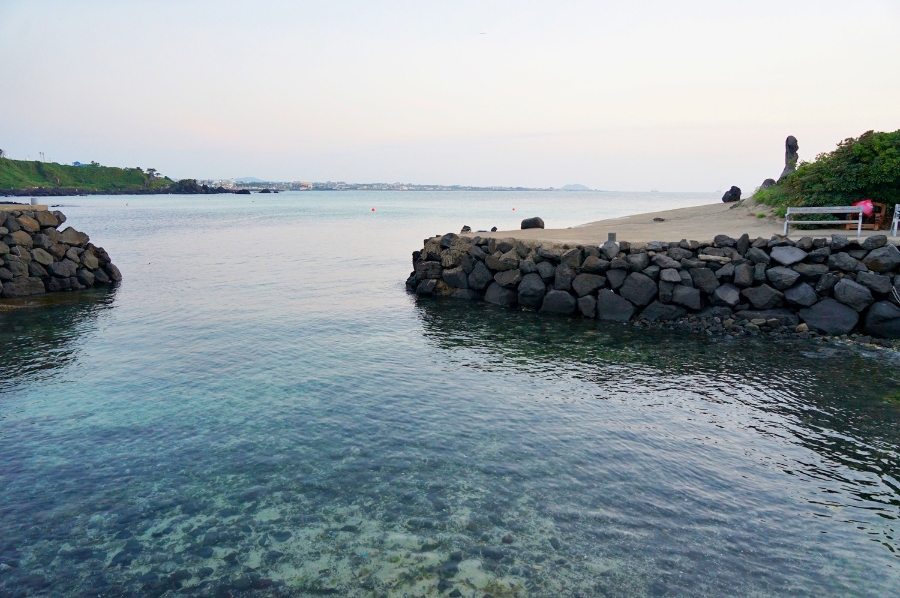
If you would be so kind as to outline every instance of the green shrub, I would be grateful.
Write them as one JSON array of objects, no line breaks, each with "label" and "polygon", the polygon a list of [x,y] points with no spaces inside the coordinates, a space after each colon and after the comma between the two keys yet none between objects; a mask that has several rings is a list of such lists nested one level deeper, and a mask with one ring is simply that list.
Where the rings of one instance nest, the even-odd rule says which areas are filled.
[{"label": "green shrub", "polygon": [[827,206],[848,205],[863,199],[869,199],[886,204],[890,209],[900,201],[900,130],[890,133],[868,131],[857,138],[850,138],[840,142],[834,151],[818,155],[815,161],[801,163],[795,172],[773,187],[759,191],[756,195],[757,200],[772,206]]}]

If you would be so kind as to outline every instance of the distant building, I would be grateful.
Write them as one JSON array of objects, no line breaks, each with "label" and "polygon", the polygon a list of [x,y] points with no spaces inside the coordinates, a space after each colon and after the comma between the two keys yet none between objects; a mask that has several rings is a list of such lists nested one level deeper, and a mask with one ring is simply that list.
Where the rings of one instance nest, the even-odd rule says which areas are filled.
[{"label": "distant building", "polygon": [[76,161],[71,165],[78,167],[86,167],[90,166],[90,164],[80,163],[82,162]]}]

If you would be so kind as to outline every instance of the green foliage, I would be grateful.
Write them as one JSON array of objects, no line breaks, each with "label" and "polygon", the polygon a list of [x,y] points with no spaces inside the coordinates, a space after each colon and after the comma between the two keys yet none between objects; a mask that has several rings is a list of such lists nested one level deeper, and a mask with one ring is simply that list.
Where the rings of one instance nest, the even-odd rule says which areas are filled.
[{"label": "green foliage", "polygon": [[760,219],[766,218],[766,213],[762,212],[760,212],[756,214],[756,216],[759,220]]},{"label": "green foliage", "polygon": [[85,167],[78,167],[46,162],[13,160],[0,158],[0,189],[25,189],[38,187],[53,188],[75,188],[86,191],[131,191],[167,188],[171,184],[171,180],[158,178],[145,173],[139,168],[127,168],[105,167],[95,163]]},{"label": "green foliage", "polygon": [[900,130],[890,133],[868,131],[857,138],[850,138],[840,142],[834,152],[819,154],[814,162],[801,163],[795,172],[776,185],[756,193],[756,199],[770,206],[827,206],[848,205],[865,198],[886,204],[890,209],[900,201]]}]

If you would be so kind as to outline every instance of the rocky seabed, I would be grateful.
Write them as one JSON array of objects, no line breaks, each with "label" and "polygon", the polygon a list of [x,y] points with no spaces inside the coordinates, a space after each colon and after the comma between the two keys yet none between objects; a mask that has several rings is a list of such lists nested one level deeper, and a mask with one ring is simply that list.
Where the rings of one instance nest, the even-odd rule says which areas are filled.
[{"label": "rocky seabed", "polygon": [[693,241],[634,243],[609,241],[599,246],[590,246],[462,236],[453,233],[424,240],[424,249],[413,252],[413,270],[405,286],[419,297],[444,296],[557,315],[574,315],[616,322],[633,322],[640,326],[685,328],[710,335],[835,336],[854,335],[869,340],[900,339],[900,251],[884,234],[858,240],[835,234],[828,238],[804,237],[796,241],[780,236],[752,240],[746,234],[738,239],[718,234],[711,243]]},{"label": "rocky seabed", "polygon": [[121,280],[121,273],[111,261],[105,250],[90,243],[88,235],[69,227],[61,231],[57,230],[67,219],[61,211],[0,211],[0,283],[2,287],[2,297],[9,298],[37,295],[49,292],[69,291],[112,284]]}]

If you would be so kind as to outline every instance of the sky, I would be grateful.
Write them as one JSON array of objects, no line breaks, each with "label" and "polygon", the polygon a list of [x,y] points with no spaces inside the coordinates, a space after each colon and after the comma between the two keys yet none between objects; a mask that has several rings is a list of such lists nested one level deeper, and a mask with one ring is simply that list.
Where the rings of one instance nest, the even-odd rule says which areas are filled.
[{"label": "sky", "polygon": [[900,130],[900,3],[896,0],[692,1],[412,2],[165,0],[0,0],[0,146],[11,158],[65,162],[95,160],[105,165],[152,167],[173,178],[227,178],[252,176],[267,180],[387,182],[548,187],[576,183],[607,190],[711,191],[736,185],[748,192],[783,169],[785,136],[798,137],[801,159],[811,160],[841,140],[871,130]]}]

